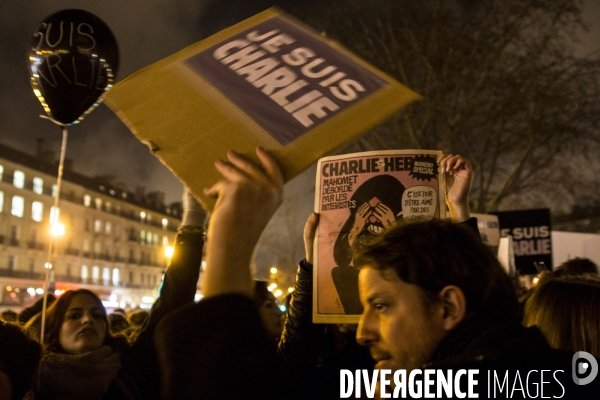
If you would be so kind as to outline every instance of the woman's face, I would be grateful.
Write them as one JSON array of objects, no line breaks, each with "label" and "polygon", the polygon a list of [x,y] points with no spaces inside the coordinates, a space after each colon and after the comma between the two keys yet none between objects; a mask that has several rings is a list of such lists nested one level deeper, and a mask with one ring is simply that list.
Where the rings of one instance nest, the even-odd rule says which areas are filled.
[{"label": "woman's face", "polygon": [[274,297],[272,293],[269,293],[269,297],[263,303],[259,309],[259,313],[269,336],[275,341],[278,342],[282,332],[283,328],[281,318],[282,313],[278,306]]},{"label": "woman's face", "polygon": [[105,320],[105,310],[102,306],[98,304],[94,298],[86,294],[77,294],[71,300],[64,317],[60,331],[59,340],[61,345],[65,352],[72,354],[81,354],[98,349],[103,345],[105,339],[107,328]]}]

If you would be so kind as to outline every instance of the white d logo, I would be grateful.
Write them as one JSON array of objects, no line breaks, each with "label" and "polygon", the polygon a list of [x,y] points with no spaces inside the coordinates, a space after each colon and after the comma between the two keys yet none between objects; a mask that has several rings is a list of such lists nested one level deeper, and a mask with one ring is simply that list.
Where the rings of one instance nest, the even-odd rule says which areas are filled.
[{"label": "white d logo", "polygon": [[[580,385],[586,385],[592,382],[596,377],[598,373],[598,363],[596,359],[592,355],[584,351],[580,351],[575,353],[572,359],[572,377],[575,384]],[[586,378],[579,378],[579,376],[584,374],[590,370],[590,366],[591,370]],[[588,362],[582,362],[578,364],[578,361],[582,359],[586,360]]]}]

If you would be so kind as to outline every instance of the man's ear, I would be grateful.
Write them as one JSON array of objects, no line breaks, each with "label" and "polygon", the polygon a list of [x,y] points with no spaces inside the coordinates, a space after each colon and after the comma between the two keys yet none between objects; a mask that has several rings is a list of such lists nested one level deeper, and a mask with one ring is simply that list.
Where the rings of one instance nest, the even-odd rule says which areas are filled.
[{"label": "man's ear", "polygon": [[446,331],[449,331],[453,329],[464,319],[467,312],[467,302],[463,291],[458,286],[450,285],[443,288],[439,293],[439,299],[441,302],[442,310],[443,326]]}]

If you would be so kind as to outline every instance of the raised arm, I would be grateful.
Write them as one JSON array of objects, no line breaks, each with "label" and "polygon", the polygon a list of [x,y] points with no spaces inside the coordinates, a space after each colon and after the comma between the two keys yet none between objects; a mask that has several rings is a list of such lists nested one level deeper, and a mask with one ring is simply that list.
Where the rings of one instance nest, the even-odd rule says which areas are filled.
[{"label": "raised arm", "polygon": [[471,164],[467,159],[459,155],[445,154],[440,158],[439,163],[442,173],[445,173],[446,179],[446,199],[451,215],[453,222],[466,222],[470,217],[469,196],[473,177]]}]

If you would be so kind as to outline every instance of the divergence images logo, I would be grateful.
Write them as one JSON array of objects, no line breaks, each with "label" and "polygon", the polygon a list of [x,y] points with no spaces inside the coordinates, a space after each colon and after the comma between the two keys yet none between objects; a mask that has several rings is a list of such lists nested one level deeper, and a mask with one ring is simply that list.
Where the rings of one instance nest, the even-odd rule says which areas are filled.
[{"label": "divergence images logo", "polygon": [[[590,354],[584,351],[580,351],[575,353],[572,359],[572,377],[575,384],[580,385],[586,385],[592,382],[596,377],[598,373],[598,363],[596,359]],[[586,375],[586,377],[582,377]]]}]

